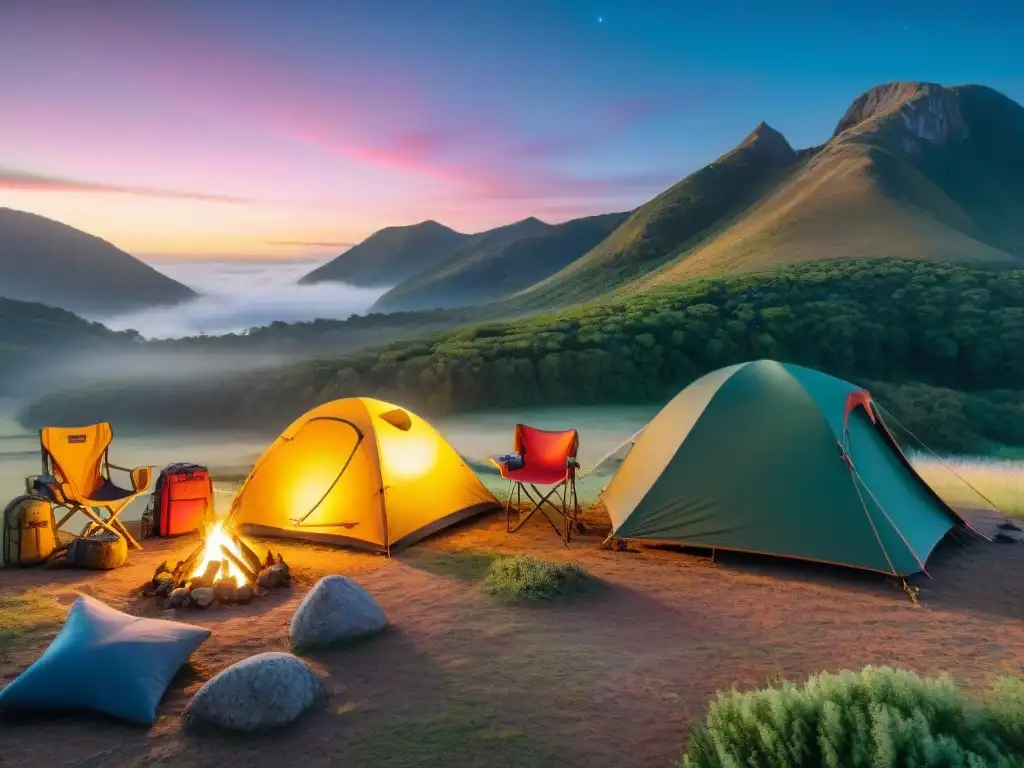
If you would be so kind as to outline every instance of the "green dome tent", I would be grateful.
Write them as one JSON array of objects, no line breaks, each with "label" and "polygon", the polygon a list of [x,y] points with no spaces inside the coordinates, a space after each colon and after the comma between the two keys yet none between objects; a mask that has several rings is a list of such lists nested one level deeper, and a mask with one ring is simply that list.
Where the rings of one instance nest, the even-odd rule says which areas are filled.
[{"label": "green dome tent", "polygon": [[610,538],[654,541],[764,554],[836,564],[901,576],[925,570],[925,560],[951,527],[968,525],[918,476],[895,441],[867,392],[848,382],[799,366],[763,360],[735,365],[709,373],[682,391],[650,422],[602,494],[614,527]]}]

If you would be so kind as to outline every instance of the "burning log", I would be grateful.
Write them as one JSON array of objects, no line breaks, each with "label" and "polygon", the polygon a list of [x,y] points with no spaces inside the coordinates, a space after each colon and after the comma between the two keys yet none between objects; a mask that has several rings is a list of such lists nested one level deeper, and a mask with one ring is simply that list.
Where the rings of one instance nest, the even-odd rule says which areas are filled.
[{"label": "burning log", "polygon": [[222,567],[222,562],[219,560],[211,560],[207,565],[205,570],[199,578],[201,579],[203,586],[213,586]]},{"label": "burning log", "polygon": [[250,585],[256,585],[258,573],[254,573],[251,567],[250,567],[234,554],[230,550],[227,546],[221,545],[221,551],[225,556],[232,563],[245,574],[247,581]]},{"label": "burning log", "polygon": [[186,560],[179,562],[172,573],[174,584],[184,584],[192,575],[192,570],[195,568],[198,561],[203,552],[203,547],[199,546]]},{"label": "burning log", "polygon": [[239,537],[233,537],[235,543],[248,563],[249,563],[249,569],[254,573],[258,573],[263,568],[263,564],[258,555]]}]

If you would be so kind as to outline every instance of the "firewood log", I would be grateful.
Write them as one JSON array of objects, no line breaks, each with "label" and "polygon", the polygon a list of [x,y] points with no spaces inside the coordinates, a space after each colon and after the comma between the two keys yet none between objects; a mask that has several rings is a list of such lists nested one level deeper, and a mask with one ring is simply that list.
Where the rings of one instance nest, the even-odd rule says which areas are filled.
[{"label": "firewood log", "polygon": [[217,580],[217,576],[222,566],[221,561],[215,560],[211,560],[208,564],[202,576],[203,583],[208,584],[212,587],[213,583]]},{"label": "firewood log", "polygon": [[234,541],[249,564],[250,570],[257,574],[264,566],[258,555],[238,536],[234,536]]},{"label": "firewood log", "polygon": [[253,572],[251,568],[233,553],[224,545],[221,545],[221,552],[242,571],[251,586],[256,584],[257,574]]}]

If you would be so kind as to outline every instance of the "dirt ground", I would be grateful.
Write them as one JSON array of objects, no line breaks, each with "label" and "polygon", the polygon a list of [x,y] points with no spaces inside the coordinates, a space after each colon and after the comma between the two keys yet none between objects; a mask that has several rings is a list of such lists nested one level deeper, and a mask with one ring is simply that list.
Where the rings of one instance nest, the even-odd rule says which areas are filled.
[{"label": "dirt ground", "polygon": [[[40,570],[0,571],[1,592],[69,605],[82,591],[129,612],[173,618],[210,627],[214,633],[170,687],[154,727],[145,730],[78,713],[0,724],[0,764],[3,768],[164,765],[219,768],[343,765],[382,768],[445,766],[672,766],[690,728],[719,688],[758,686],[778,676],[793,678],[871,664],[899,665],[930,676],[946,670],[969,687],[985,686],[996,674],[1024,674],[1024,545],[944,541],[929,562],[932,579],[919,575],[921,605],[915,607],[899,586],[882,577],[845,570],[733,555],[716,557],[662,549],[620,552],[599,549],[600,535],[580,537],[567,549],[540,518],[513,535],[505,534],[503,518],[495,516],[446,532],[391,559],[312,546],[254,540],[254,549],[282,551],[296,578],[291,588],[244,606],[161,613],[139,591],[160,560],[184,558],[197,539],[150,542],[121,569],[106,573]],[[350,575],[377,597],[394,628],[361,645],[305,657],[326,682],[328,697],[297,723],[274,734],[246,738],[182,731],[178,718],[191,695],[218,670],[258,652],[288,649],[286,626],[309,585],[330,572]],[[539,607],[511,605],[482,594],[479,580],[493,551],[581,562],[603,583],[593,594]],[[60,625],[55,612],[34,631],[8,637],[0,651],[0,685],[10,681],[44,649]],[[996,521],[975,516],[976,525],[991,532]]]}]

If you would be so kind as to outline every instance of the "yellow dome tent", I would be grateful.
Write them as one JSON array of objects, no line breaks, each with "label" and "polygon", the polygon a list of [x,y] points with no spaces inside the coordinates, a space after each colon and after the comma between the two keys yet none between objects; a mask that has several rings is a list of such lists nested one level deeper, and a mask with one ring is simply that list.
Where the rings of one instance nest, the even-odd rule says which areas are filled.
[{"label": "yellow dome tent", "polygon": [[348,398],[322,404],[294,421],[260,457],[232,503],[228,521],[245,533],[303,539],[384,551],[411,544],[463,519],[499,506],[497,500],[444,438],[430,424],[403,408],[370,398]]}]

